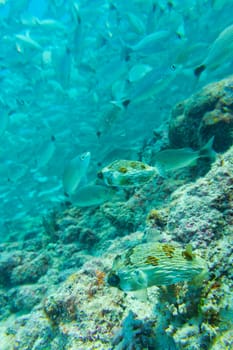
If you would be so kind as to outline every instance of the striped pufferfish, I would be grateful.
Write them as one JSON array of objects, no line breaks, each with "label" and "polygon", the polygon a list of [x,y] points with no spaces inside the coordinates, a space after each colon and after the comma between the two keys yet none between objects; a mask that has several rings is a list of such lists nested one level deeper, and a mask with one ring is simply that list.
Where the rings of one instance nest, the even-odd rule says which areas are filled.
[{"label": "striped pufferfish", "polygon": [[193,253],[190,244],[184,249],[171,244],[152,242],[154,243],[144,243],[131,248],[121,255],[117,255],[114,260],[111,272],[109,274],[107,280],[110,286],[116,287],[123,291],[135,291],[147,288],[153,286],[170,285],[186,281],[197,280],[202,281],[207,275],[207,265],[204,259]]}]

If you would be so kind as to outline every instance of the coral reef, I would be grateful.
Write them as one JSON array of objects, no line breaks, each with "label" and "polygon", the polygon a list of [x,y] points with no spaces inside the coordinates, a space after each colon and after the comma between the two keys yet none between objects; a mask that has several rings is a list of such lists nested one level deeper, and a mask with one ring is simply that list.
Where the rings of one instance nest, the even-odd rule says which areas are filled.
[{"label": "coral reef", "polygon": [[153,331],[154,322],[151,320],[142,322],[141,320],[135,319],[135,314],[130,310],[127,316],[122,323],[122,328],[115,334],[112,340],[113,349],[118,350],[139,350],[144,349],[153,350],[154,348],[155,340],[154,329]]},{"label": "coral reef", "polygon": [[233,94],[233,77],[231,76],[218,82],[209,84],[189,98],[179,103],[173,108],[169,126],[169,139],[172,147],[191,147],[198,149],[212,136],[214,135],[214,149],[218,152],[226,151],[233,144],[233,104],[232,100]]},{"label": "coral reef", "polygon": [[175,235],[175,239],[186,243],[191,242],[195,246],[208,246],[212,241],[232,234],[233,210],[233,148],[231,148],[213,164],[212,168],[204,178],[200,178],[194,183],[180,188],[172,194],[171,199],[169,215],[167,222],[167,228],[169,233]]},{"label": "coral reef", "polygon": [[[17,240],[15,230],[10,237],[10,242],[0,243],[0,348],[4,350],[77,349],[87,350],[132,349],[211,350],[227,350],[233,348],[233,228],[233,146],[216,158],[211,168],[204,176],[199,178],[193,177],[191,183],[189,173],[184,171],[165,179],[157,176],[143,186],[126,190],[126,200],[122,202],[107,202],[97,207],[81,209],[68,207],[61,211],[49,213],[38,226],[38,218],[26,228]],[[108,285],[106,277],[111,270],[113,261],[117,255],[123,256],[135,246],[153,245],[154,241],[162,246],[180,245],[184,253],[190,258],[186,245],[191,244],[208,266],[208,276],[203,280],[182,281],[172,285],[148,287],[148,297],[143,299],[132,292],[126,293]],[[209,119],[214,106],[223,106],[224,100],[230,110],[231,79],[213,84],[200,91],[199,99],[192,97],[189,102],[190,109],[185,105],[181,105],[184,110],[184,119],[173,116],[173,122],[181,126],[180,131],[170,124],[171,143],[181,138],[178,147],[190,145],[188,139],[182,138],[182,132],[186,134],[191,111],[196,113],[196,127],[190,127],[193,136],[191,146],[199,148],[202,138],[208,138],[212,134],[216,136],[216,150],[219,142],[217,128],[227,121],[222,120],[211,125]],[[207,127],[212,126],[204,137],[202,123],[208,119]],[[224,133],[232,130],[229,122],[229,130],[223,129]],[[224,147],[229,148],[229,137]],[[150,257],[149,262],[157,262]]]}]

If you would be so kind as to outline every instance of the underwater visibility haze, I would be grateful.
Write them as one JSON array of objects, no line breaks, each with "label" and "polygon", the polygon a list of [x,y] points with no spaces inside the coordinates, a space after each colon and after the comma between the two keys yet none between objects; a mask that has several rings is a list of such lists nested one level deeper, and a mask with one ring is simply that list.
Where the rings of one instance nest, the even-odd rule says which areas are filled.
[{"label": "underwater visibility haze", "polygon": [[173,350],[233,350],[233,147],[233,1],[219,0],[30,0],[0,0],[0,202],[0,350],[7,350],[106,350],[168,349]]}]

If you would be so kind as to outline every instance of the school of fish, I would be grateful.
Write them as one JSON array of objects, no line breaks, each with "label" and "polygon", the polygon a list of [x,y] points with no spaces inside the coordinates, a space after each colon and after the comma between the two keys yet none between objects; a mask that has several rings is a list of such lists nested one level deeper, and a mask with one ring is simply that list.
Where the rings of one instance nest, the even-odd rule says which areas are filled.
[{"label": "school of fish", "polygon": [[[209,82],[224,77],[232,72],[233,23],[231,16],[233,6],[232,2],[213,0],[162,1],[146,0],[68,0],[31,0],[1,0],[0,5],[0,26],[1,30],[0,49],[0,141],[0,213],[0,230],[2,237],[14,227],[18,227],[20,221],[30,217],[46,215],[49,209],[60,205],[68,199],[80,206],[97,205],[112,198],[112,188],[95,182],[99,172],[117,160],[140,161],[138,156],[146,139],[152,138],[152,131],[168,118],[172,106]],[[149,164],[162,174],[167,171],[191,165],[200,155],[199,151],[183,149],[153,155],[155,164]],[[179,163],[174,163],[174,155],[178,157]]]}]

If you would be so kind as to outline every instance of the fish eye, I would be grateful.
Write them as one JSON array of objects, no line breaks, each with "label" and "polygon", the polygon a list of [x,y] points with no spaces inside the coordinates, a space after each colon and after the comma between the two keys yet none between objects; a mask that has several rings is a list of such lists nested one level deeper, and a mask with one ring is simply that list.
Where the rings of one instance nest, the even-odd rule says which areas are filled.
[{"label": "fish eye", "polygon": [[170,67],[172,71],[175,71],[176,69],[175,63],[174,65],[173,63]]},{"label": "fish eye", "polygon": [[120,283],[120,279],[119,276],[118,276],[114,273],[110,273],[107,279],[107,281],[109,285],[114,287],[118,287]]},{"label": "fish eye", "polygon": [[87,154],[87,152],[84,153],[80,155],[80,160],[84,160],[86,158]]},{"label": "fish eye", "polygon": [[101,171],[97,173],[97,177],[100,179],[103,179],[103,175]]}]

